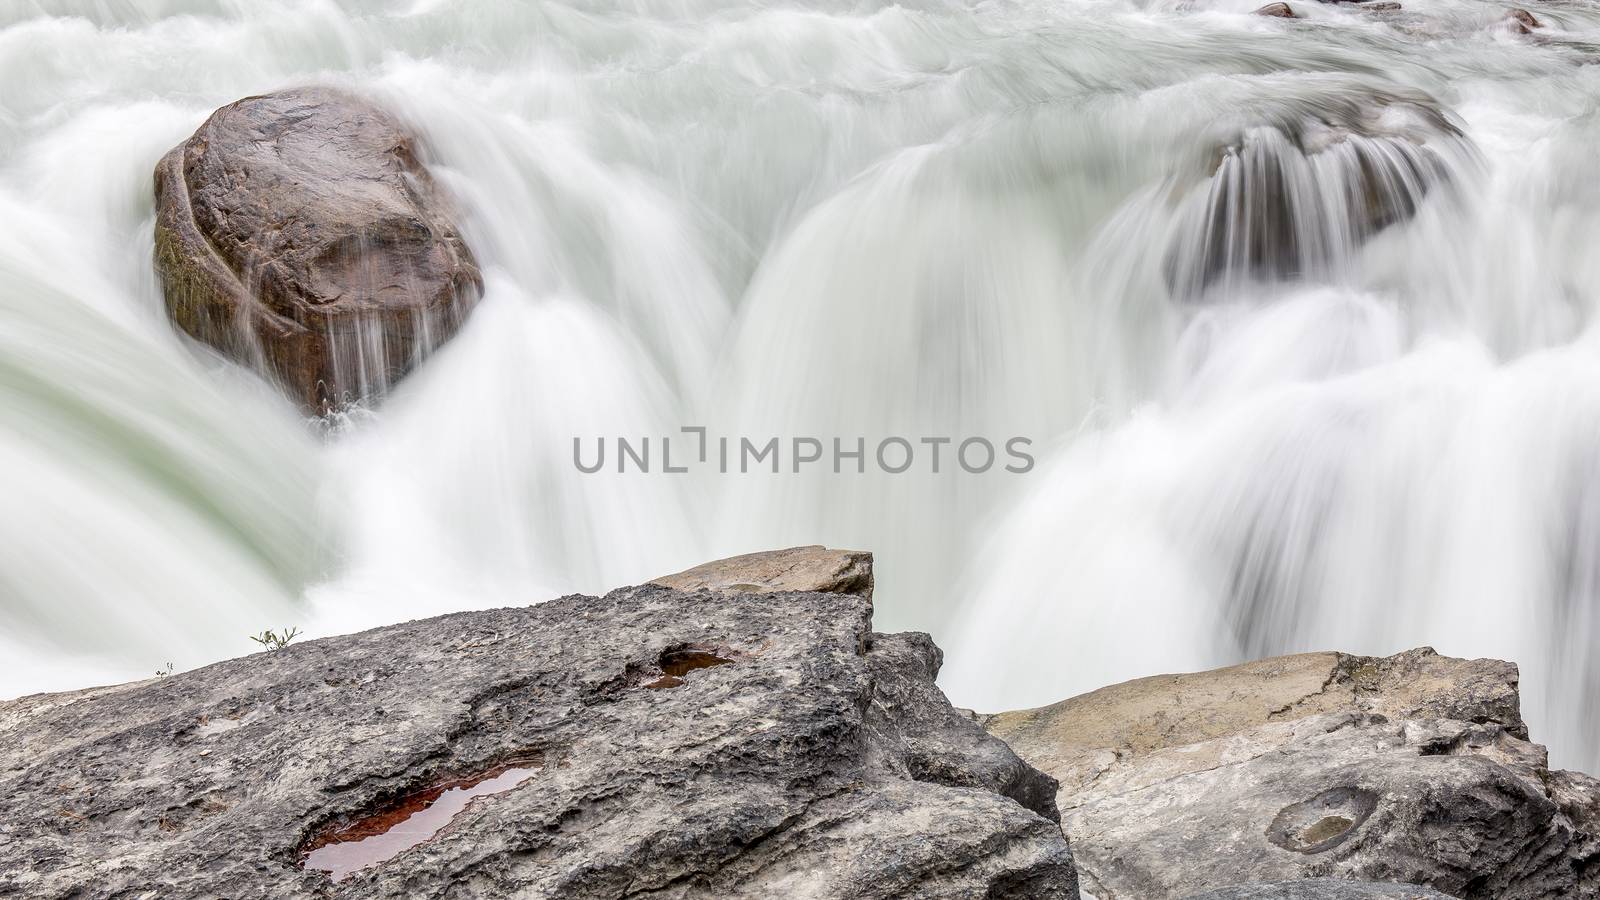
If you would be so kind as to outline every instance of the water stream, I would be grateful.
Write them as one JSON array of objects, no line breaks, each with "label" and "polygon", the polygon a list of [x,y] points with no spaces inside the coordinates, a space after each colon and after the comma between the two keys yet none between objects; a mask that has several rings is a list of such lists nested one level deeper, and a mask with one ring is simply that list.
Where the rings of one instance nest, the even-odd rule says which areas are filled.
[{"label": "water stream", "polygon": [[[1521,663],[1526,713],[1560,765],[1600,769],[1600,337],[1592,322],[1600,296],[1600,7],[1586,0],[1541,0],[1537,32],[1519,35],[1491,0],[1408,0],[1392,13],[1293,0],[1302,21],[1250,16],[1258,0],[596,0],[592,2],[301,0],[281,7],[244,0],[29,0],[0,9],[0,654],[0,696],[148,675],[256,650],[247,635],[293,624],[315,637],[460,608],[527,603],[627,584],[723,555],[808,542],[876,551],[879,628],[930,630],[948,653],[943,686],[958,704],[990,709],[1040,704],[1120,679],[1311,648],[1386,653],[1421,644]],[[487,289],[466,327],[378,407],[309,423],[271,387],[174,332],[151,266],[154,163],[224,102],[313,80],[379,97],[417,125],[439,178],[460,200]],[[1029,472],[789,470],[743,474],[578,473],[571,439],[675,435],[694,424],[721,435],[864,439],[1027,435],[1038,464]]]}]

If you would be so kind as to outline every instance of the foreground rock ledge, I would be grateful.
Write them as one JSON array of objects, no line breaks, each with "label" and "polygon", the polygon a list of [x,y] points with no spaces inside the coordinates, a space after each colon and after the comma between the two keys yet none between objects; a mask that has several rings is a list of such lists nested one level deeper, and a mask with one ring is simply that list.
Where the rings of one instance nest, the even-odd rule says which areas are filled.
[{"label": "foreground rock ledge", "polygon": [[1452,900],[1449,896],[1421,886],[1391,883],[1350,882],[1333,879],[1308,879],[1304,881],[1237,885],[1192,896],[1186,900]]},{"label": "foreground rock ledge", "polygon": [[[1600,896],[1600,782],[1581,774],[1548,770],[1544,747],[1531,743],[1519,712],[1517,668],[1508,662],[1446,658],[1424,647],[1383,659],[1322,652],[1275,658],[1204,673],[1158,676],[1116,685],[1044,708],[989,716],[985,725],[1027,760],[1060,780],[1058,800],[1085,890],[1102,900],[1166,900],[1251,881],[1278,882],[1321,876],[1426,885],[1465,900]],[[1366,896],[1314,884],[1295,894],[1236,888],[1202,895],[1207,898]]]},{"label": "foreground rock ledge", "polygon": [[245,98],[216,111],[193,136],[167,154],[156,167],[156,263],[171,318],[187,334],[274,379],[306,410],[320,413],[354,400],[375,398],[455,332],[483,288],[477,264],[460,235],[451,203],[419,161],[414,135],[390,113],[358,97],[329,88],[309,87]]},{"label": "foreground rock ledge", "polygon": [[[872,634],[868,600],[841,593],[726,594],[643,586],[596,597],[570,596],[535,607],[464,613],[301,644],[131,686],[0,703],[0,786],[9,810],[0,826],[0,894],[33,897],[245,897],[1076,898],[1076,875],[1052,805],[1056,785],[952,708],[933,684],[941,655],[926,636]],[[398,798],[454,778],[489,772],[514,760],[535,774],[509,791],[475,801],[430,840],[339,882],[301,867],[302,852],[328,829],[392,808]]]}]

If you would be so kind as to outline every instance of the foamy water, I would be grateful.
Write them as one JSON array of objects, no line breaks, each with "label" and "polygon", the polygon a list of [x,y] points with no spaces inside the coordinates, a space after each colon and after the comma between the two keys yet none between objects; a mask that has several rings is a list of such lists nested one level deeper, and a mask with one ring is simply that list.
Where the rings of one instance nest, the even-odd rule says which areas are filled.
[{"label": "foamy water", "polygon": [[[1129,677],[1311,648],[1383,654],[1421,644],[1521,663],[1527,716],[1564,766],[1600,765],[1600,653],[1600,350],[1591,322],[1599,294],[1600,8],[1541,2],[1539,39],[1511,33],[1496,2],[1411,0],[1394,16],[1299,1],[1300,23],[1255,17],[1245,2],[581,3],[95,2],[79,0],[0,10],[0,659],[0,695],[72,687],[251,652],[248,634],[295,624],[316,637],[451,609],[536,602],[569,591],[599,591],[737,552],[808,542],[876,551],[879,628],[930,630],[948,653],[943,684],[956,703],[988,709],[1033,705]],[[270,386],[176,335],[150,264],[154,162],[226,101],[308,81],[339,85],[383,100],[416,124],[485,272],[485,297],[461,332],[377,408],[308,423]],[[862,474],[578,473],[572,438],[660,436],[699,424],[726,436],[1032,438],[1033,472]],[[1361,216],[1374,203],[1404,212],[1391,223]]]}]

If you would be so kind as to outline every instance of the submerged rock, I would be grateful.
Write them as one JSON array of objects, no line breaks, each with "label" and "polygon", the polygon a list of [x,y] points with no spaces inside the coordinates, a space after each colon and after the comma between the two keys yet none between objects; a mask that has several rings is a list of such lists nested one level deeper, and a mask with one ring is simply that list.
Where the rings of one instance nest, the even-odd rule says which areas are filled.
[{"label": "submerged rock", "polygon": [[1259,8],[1254,11],[1255,15],[1284,18],[1300,18],[1286,2],[1275,2]]},{"label": "submerged rock", "polygon": [[933,683],[940,655],[926,635],[874,635],[866,598],[844,593],[689,593],[651,585],[523,608],[464,613],[305,643],[121,688],[0,703],[0,784],[9,810],[0,823],[0,894],[43,898],[208,897],[894,898],[1076,898],[1071,853],[1054,816],[1054,783],[950,706]]},{"label": "submerged rock", "polygon": [[1223,140],[1199,183],[1179,190],[1181,214],[1166,251],[1165,270],[1170,291],[1179,300],[1196,300],[1217,286],[1232,290],[1248,281],[1335,275],[1364,243],[1383,230],[1412,218],[1429,192],[1449,182],[1450,172],[1436,146],[1466,140],[1438,109],[1416,99],[1374,96],[1321,98],[1315,103],[1292,104],[1273,120],[1252,125]]},{"label": "submerged rock", "polygon": [[309,87],[246,98],[217,110],[192,137],[168,153],[156,168],[156,260],[170,316],[184,332],[277,381],[305,409],[320,413],[348,402],[377,396],[455,332],[483,288],[475,259],[461,237],[450,202],[418,159],[415,137],[394,116],[364,100],[330,88]]},{"label": "submerged rock", "polygon": [[1166,900],[1247,881],[1278,882],[1317,876],[1418,883],[1467,900],[1596,896],[1600,891],[1599,793],[1587,775],[1548,771],[1544,747],[1531,743],[1519,712],[1517,669],[1507,662],[1445,658],[1425,648],[1382,659],[1326,653],[1281,657],[1209,672],[1152,677],[1110,687],[1044,708],[989,716],[984,723],[1028,761],[1062,782],[1057,799],[1085,888],[1101,900]]},{"label": "submerged rock", "polygon": [[1505,17],[1505,21],[1519,34],[1530,34],[1533,29],[1542,28],[1542,23],[1528,10],[1520,8],[1510,8]]}]

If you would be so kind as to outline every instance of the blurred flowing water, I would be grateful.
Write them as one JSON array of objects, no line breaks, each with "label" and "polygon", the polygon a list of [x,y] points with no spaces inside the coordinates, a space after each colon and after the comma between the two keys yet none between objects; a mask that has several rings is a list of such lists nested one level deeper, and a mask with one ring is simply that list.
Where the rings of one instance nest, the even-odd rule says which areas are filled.
[{"label": "blurred flowing water", "polygon": [[[1540,2],[1536,35],[1516,35],[1487,0],[1410,0],[1392,14],[1299,1],[1303,22],[1249,16],[1257,0],[1163,0],[435,2],[23,0],[0,15],[0,694],[72,687],[250,652],[249,633],[294,624],[317,636],[464,607],[525,603],[634,582],[721,555],[805,542],[874,549],[879,557],[878,627],[931,630],[949,654],[943,684],[957,703],[987,709],[1040,704],[1117,680],[1311,648],[1385,654],[1419,644],[1522,664],[1527,715],[1562,765],[1600,765],[1600,337],[1592,325],[1600,293],[1600,7],[1577,0]],[[226,101],[314,80],[377,96],[416,123],[484,268],[487,293],[463,331],[377,408],[308,423],[273,388],[174,334],[150,264],[153,164]],[[884,474],[579,474],[571,463],[572,437],[669,435],[685,424],[732,436],[1031,436],[1040,465],[1030,474]]]}]

